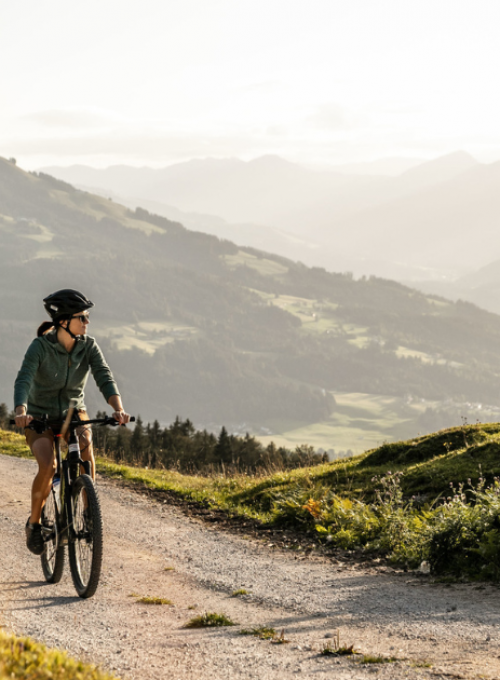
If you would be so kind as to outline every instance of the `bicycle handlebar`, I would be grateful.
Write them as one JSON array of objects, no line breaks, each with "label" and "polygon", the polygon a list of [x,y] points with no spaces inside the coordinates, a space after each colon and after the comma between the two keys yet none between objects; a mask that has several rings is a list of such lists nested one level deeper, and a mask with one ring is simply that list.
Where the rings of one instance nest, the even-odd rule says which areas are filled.
[{"label": "bicycle handlebar", "polygon": [[[71,427],[76,427],[86,425],[98,424],[102,425],[117,426],[120,424],[113,416],[106,416],[105,418],[85,420],[73,420],[69,423]],[[47,414],[41,418],[38,419],[34,418],[27,427],[28,428],[37,431],[43,427],[44,429],[48,429],[48,424],[49,420]],[[10,425],[15,425],[15,419],[10,419],[9,421]],[[135,417],[132,416],[129,422],[135,422]]]}]

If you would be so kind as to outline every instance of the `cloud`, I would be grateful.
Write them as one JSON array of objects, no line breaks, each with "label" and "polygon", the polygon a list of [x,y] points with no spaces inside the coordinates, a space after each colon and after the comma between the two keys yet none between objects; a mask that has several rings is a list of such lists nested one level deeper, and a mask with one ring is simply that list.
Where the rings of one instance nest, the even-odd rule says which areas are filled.
[{"label": "cloud", "polygon": [[174,131],[170,132],[145,130],[124,131],[121,127],[104,133],[62,134],[37,137],[20,136],[16,139],[0,139],[0,156],[8,152],[12,155],[67,157],[81,159],[92,156],[108,157],[123,162],[131,161],[160,162],[179,157],[222,156],[244,155],[250,153],[260,142],[243,135],[186,134]]},{"label": "cloud", "polygon": [[353,113],[349,111],[344,107],[336,103],[331,102],[322,104],[318,107],[314,113],[308,116],[305,120],[307,124],[321,130],[336,131],[344,131],[349,130],[356,126],[357,120]]},{"label": "cloud", "polygon": [[271,137],[284,137],[288,135],[288,130],[286,126],[280,125],[269,125],[265,131],[265,135]]},{"label": "cloud", "polygon": [[70,129],[93,129],[107,127],[117,123],[118,120],[115,114],[103,111],[90,109],[68,109],[66,110],[46,110],[23,115],[19,119],[24,123],[33,124],[47,128]]},{"label": "cloud", "polygon": [[286,86],[280,81],[276,79],[274,80],[269,80],[242,85],[239,89],[244,92],[253,93],[274,93],[283,89]]}]

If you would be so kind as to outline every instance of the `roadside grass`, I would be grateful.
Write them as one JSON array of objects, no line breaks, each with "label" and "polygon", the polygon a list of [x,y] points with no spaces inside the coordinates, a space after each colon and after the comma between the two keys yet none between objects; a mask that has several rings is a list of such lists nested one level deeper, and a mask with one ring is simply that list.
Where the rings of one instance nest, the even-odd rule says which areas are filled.
[{"label": "roadside grass", "polygon": [[[373,501],[376,496],[377,485],[374,479],[389,472],[403,472],[401,487],[405,498],[417,495],[431,501],[449,492],[450,481],[456,486],[469,479],[476,485],[480,477],[492,481],[495,476],[500,476],[500,423],[454,428],[410,440],[387,444],[355,457],[310,467],[258,477],[243,475],[233,477],[185,475],[169,470],[151,470],[126,466],[98,457],[97,468],[99,473],[125,481],[143,484],[153,490],[168,491],[182,499],[201,503],[212,508],[257,519],[264,523],[274,523],[290,519],[276,508],[276,500],[303,491],[314,497],[330,490],[340,497],[363,501]],[[13,451],[5,451],[0,436],[0,453],[17,454]],[[11,444],[11,449],[19,448]]]},{"label": "roadside grass", "polygon": [[33,457],[27,445],[24,437],[14,432],[2,430],[0,428],[0,453],[7,455],[24,458],[28,458]]},{"label": "roadside grass", "polygon": [[137,603],[140,603],[150,605],[173,605],[173,602],[171,600],[164,598],[148,596],[144,596],[137,599]]},{"label": "roadside grass", "polygon": [[345,645],[340,643],[340,631],[338,630],[334,633],[332,641],[327,643],[323,648],[320,653],[323,656],[351,656],[358,653],[354,648],[354,645]]},{"label": "roadside grass", "polygon": [[[98,458],[97,469],[100,474],[161,492],[229,516],[255,520],[262,527],[287,528],[313,536],[313,541],[339,549],[354,550],[359,554],[383,555],[395,563],[412,569],[426,562],[433,575],[500,581],[500,423],[464,425],[408,440],[385,444],[353,458],[261,476],[206,477],[184,475],[171,470],[133,468]],[[19,435],[0,432],[0,453],[24,456],[27,449]]]},{"label": "roadside grass", "polygon": [[116,676],[107,673],[94,666],[71,658],[64,652],[48,648],[41,644],[36,642],[29,638],[20,638],[0,630],[0,678],[12,680],[54,680],[116,680]]},{"label": "roadside grass", "polygon": [[236,597],[243,596],[249,594],[247,590],[243,588],[233,591],[231,597]]},{"label": "roadside grass", "polygon": [[[456,485],[470,478],[474,485],[481,476],[491,482],[495,476],[500,476],[500,423],[459,426],[406,441],[385,444],[360,455],[308,468],[302,468],[259,477],[244,475],[232,477],[208,477],[183,475],[172,470],[151,470],[121,465],[97,456],[98,473],[130,482],[141,483],[154,490],[169,491],[181,498],[257,519],[265,523],[276,518],[272,508],[275,494],[282,494],[299,489],[310,490],[312,495],[327,488],[334,490],[337,495],[351,499],[370,500],[375,497],[376,487],[372,479],[389,471],[404,471],[401,483],[403,494],[407,497],[416,494],[433,499],[448,492],[450,481]],[[23,436],[0,429],[0,453],[25,458],[31,456]]]},{"label": "roadside grass", "polygon": [[349,646],[337,646],[330,644],[325,645],[320,653],[323,656],[351,656],[356,654],[353,645]]},{"label": "roadside grass", "polygon": [[359,663],[364,664],[375,664],[394,663],[402,660],[395,657],[387,657],[380,655],[376,655],[362,654],[362,658],[360,659]]},{"label": "roadside grass", "polygon": [[291,642],[290,640],[285,637],[285,633],[284,629],[282,629],[280,634],[277,634],[273,636],[270,640],[271,644],[287,644]]},{"label": "roadside grass", "polygon": [[230,619],[230,618],[223,614],[212,612],[207,612],[193,618],[184,625],[184,628],[197,628],[216,627],[233,626],[237,624]]},{"label": "roadside grass", "polygon": [[263,627],[256,627],[249,629],[243,629],[239,631],[239,635],[251,635],[263,640],[269,640],[275,638],[277,634],[275,628],[262,626]]}]

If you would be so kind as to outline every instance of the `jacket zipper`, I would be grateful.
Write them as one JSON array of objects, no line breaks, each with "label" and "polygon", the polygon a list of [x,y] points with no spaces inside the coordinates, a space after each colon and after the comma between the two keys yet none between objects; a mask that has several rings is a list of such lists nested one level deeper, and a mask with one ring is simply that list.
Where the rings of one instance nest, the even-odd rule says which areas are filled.
[{"label": "jacket zipper", "polygon": [[61,397],[62,392],[67,386],[69,374],[69,369],[71,366],[71,358],[69,355],[68,359],[68,363],[66,369],[66,377],[64,386],[60,389],[58,397],[59,409],[59,417],[62,418],[63,414],[62,412]]}]

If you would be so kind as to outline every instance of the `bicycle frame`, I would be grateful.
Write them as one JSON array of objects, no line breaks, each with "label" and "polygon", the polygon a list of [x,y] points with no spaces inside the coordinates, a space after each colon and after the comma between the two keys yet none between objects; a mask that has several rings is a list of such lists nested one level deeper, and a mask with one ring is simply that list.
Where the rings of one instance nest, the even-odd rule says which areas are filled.
[{"label": "bicycle frame", "polygon": [[[90,461],[83,461],[80,457],[79,451],[69,451],[65,459],[62,459],[61,448],[61,441],[64,437],[61,433],[54,436],[54,444],[56,463],[56,470],[53,477],[58,477],[61,481],[60,497],[61,499],[60,518],[61,526],[61,543],[67,543],[69,539],[74,537],[69,535],[73,528],[73,512],[71,502],[71,485],[78,475],[78,466],[83,467],[85,474],[90,476],[91,472],[91,465]],[[73,423],[73,429],[77,428]]]}]

